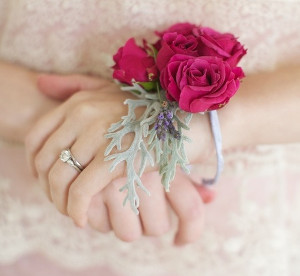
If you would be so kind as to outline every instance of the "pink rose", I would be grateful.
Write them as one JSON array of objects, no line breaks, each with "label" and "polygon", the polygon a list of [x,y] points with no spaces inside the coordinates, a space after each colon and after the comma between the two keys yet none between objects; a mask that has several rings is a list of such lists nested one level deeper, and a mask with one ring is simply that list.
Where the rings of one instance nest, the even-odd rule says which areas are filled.
[{"label": "pink rose", "polygon": [[180,108],[188,112],[196,113],[218,109],[227,104],[230,98],[235,94],[239,87],[240,79],[244,77],[244,73],[240,67],[232,68],[228,63],[220,58],[211,56],[194,57],[185,55],[175,54],[170,60],[165,69],[161,72],[160,81],[162,86],[166,91],[166,95],[169,100],[178,102]]},{"label": "pink rose", "polygon": [[162,39],[165,33],[175,33],[180,34],[184,36],[191,35],[193,35],[193,29],[196,28],[196,25],[188,23],[178,23],[173,25],[166,30],[159,32],[161,31],[157,31],[155,32],[160,38],[154,45],[155,48],[159,51],[162,45]]},{"label": "pink rose", "polygon": [[119,48],[118,52],[113,57],[115,64],[113,67],[114,71],[113,74],[113,78],[118,80],[123,83],[131,85],[133,79],[138,82],[147,82],[152,81],[157,78],[158,74],[154,58],[148,55],[145,49],[140,47],[136,45],[135,40],[132,38],[125,43],[124,47]]},{"label": "pink rose", "polygon": [[173,33],[165,33],[161,41],[161,47],[157,54],[157,58],[156,59],[158,70],[163,70],[166,65],[170,59],[170,58],[176,54],[183,54],[187,55],[196,56],[198,55],[197,50],[198,46],[198,42],[195,36],[191,35],[187,35],[185,36],[176,32],[171,32]]},{"label": "pink rose", "polygon": [[232,34],[228,33],[220,33],[210,28],[206,27],[201,27],[197,28],[194,28],[193,31],[195,35],[199,40],[199,46],[198,51],[199,55],[206,56],[216,56],[222,58],[228,62],[231,67],[235,67],[239,61],[246,53],[246,51],[242,45],[237,40]]}]

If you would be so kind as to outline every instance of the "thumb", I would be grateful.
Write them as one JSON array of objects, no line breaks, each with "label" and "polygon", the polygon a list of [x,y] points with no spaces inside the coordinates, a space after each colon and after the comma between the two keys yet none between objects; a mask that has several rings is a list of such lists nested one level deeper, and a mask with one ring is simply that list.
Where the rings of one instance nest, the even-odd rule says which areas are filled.
[{"label": "thumb", "polygon": [[37,85],[41,93],[51,98],[58,100],[65,100],[73,94],[82,90],[90,90],[99,89],[109,84],[109,81],[95,77],[76,74],[70,75],[40,74],[37,80]]}]

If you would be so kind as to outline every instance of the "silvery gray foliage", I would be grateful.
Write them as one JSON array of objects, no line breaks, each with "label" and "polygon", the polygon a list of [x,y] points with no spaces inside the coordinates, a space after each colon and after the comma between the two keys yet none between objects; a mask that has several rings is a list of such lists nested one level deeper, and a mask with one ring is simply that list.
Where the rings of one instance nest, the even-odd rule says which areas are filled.
[{"label": "silvery gray foliage", "polygon": [[184,141],[190,142],[190,139],[182,133],[183,129],[189,130],[188,124],[192,118],[192,113],[181,112],[186,115],[182,122],[177,115],[178,112],[180,112],[179,108],[175,108],[174,113],[174,119],[177,124],[177,128],[180,134],[181,138],[179,140],[175,138],[170,134],[168,132],[165,141],[159,141],[155,135],[153,141],[150,136],[150,145],[149,150],[155,149],[156,157],[156,161],[159,165],[159,172],[162,178],[162,184],[167,192],[170,190],[170,182],[174,179],[177,165],[180,165],[184,172],[188,174],[189,173],[189,169],[187,165],[189,162],[185,152]]},{"label": "silvery gray foliage", "polygon": [[[134,212],[138,215],[139,199],[136,190],[136,186],[140,188],[150,195],[150,193],[142,183],[141,178],[147,164],[154,166],[154,161],[151,152],[154,151],[157,165],[159,165],[159,170],[162,177],[162,184],[168,192],[170,188],[170,182],[174,179],[177,165],[179,164],[185,172],[189,172],[187,165],[188,161],[185,153],[183,141],[189,140],[186,136],[182,134],[182,129],[188,129],[188,125],[192,115],[191,113],[185,113],[185,118],[182,122],[177,115],[179,109],[175,107],[173,111],[176,124],[181,136],[180,141],[168,134],[164,142],[158,139],[154,127],[156,119],[161,110],[161,104],[156,93],[148,93],[137,83],[133,82],[133,86],[120,87],[122,90],[131,92],[139,98],[137,99],[128,99],[123,103],[128,105],[128,114],[122,117],[120,121],[111,125],[105,138],[111,139],[110,143],[106,149],[105,154],[105,160],[113,160],[110,170],[111,172],[115,169],[117,165],[124,161],[126,165],[127,180],[125,185],[119,191],[127,190],[127,194],[124,200],[123,204],[129,201]],[[130,147],[126,150],[122,151],[121,143],[125,135],[130,133],[134,133],[134,137]],[[137,118],[135,111],[137,107],[144,107],[145,109],[142,115]],[[140,163],[137,169],[136,158],[140,157]],[[119,152],[111,154],[111,151],[116,147]]]}]

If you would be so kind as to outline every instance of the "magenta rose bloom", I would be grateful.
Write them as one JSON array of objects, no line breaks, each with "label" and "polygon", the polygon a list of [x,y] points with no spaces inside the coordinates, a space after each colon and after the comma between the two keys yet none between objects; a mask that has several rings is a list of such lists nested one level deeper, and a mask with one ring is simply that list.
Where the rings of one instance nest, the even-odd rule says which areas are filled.
[{"label": "magenta rose bloom", "polygon": [[196,56],[198,55],[197,50],[198,46],[198,42],[194,35],[188,35],[184,36],[183,34],[178,34],[177,32],[173,32],[171,33],[165,33],[161,41],[161,47],[157,54],[156,60],[157,66],[159,71],[162,71],[168,62],[169,62],[170,58],[176,54],[183,54],[187,55]]},{"label": "magenta rose bloom", "polygon": [[196,25],[188,23],[178,23],[173,25],[172,26],[165,30],[160,32],[158,31],[154,32],[161,38],[155,43],[154,42],[154,46],[158,51],[161,49],[162,45],[162,39],[165,33],[176,33],[185,36],[193,35],[193,29],[196,28]]},{"label": "magenta rose bloom", "polygon": [[148,55],[145,49],[136,45],[135,40],[132,38],[130,38],[123,47],[119,48],[118,52],[113,56],[115,64],[112,68],[114,69],[113,78],[118,80],[123,83],[130,85],[132,84],[132,79],[138,82],[147,82],[152,81],[157,78],[158,74],[154,58]]},{"label": "magenta rose bloom", "polygon": [[220,58],[211,56],[194,57],[190,56],[177,54],[172,57],[166,67],[161,73],[160,80],[162,86],[166,91],[166,95],[169,100],[178,102],[180,108],[188,112],[196,113],[218,109],[227,104],[231,97],[235,94],[239,87],[240,81],[238,80],[245,76],[242,70],[240,67],[232,68],[228,63]]},{"label": "magenta rose bloom", "polygon": [[221,58],[229,63],[231,67],[235,67],[243,56],[245,55],[247,51],[244,48],[232,34],[228,33],[220,33],[210,28],[206,27],[201,27],[195,28],[193,30],[195,36],[198,37],[199,43],[198,54],[204,56],[216,56]]}]

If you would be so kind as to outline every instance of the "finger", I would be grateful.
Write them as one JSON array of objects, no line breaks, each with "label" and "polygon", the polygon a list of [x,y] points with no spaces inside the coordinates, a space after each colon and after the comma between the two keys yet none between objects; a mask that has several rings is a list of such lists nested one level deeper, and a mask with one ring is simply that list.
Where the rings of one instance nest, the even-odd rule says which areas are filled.
[{"label": "finger", "polygon": [[71,183],[78,177],[79,173],[76,169],[67,164],[63,163],[61,160],[57,160],[49,172],[49,184],[50,196],[57,210],[63,214],[68,215],[66,207],[68,198],[68,194]]},{"label": "finger", "polygon": [[203,226],[203,220],[204,216],[203,211],[203,204],[201,198],[192,183],[188,178],[181,174],[176,174],[176,177],[172,184],[170,191],[166,194],[169,201],[174,211],[177,215],[179,220],[178,230],[174,240],[175,244],[179,245],[196,241],[199,237],[201,233]]},{"label": "finger", "polygon": [[78,75],[66,75],[64,76],[60,75],[56,75],[44,74],[38,76],[37,84],[40,91],[44,94],[52,98],[59,100],[64,100],[66,99],[75,93],[82,90],[90,90],[99,89],[107,86],[108,82],[102,79],[90,76]]},{"label": "finger", "polygon": [[[70,150],[75,159],[85,168],[94,158],[97,153],[100,146],[102,142],[99,138],[102,134],[102,129],[93,123],[86,131],[83,131],[84,134],[79,136],[75,142],[71,144]],[[74,178],[71,176],[69,177],[64,176],[64,178],[60,180],[60,172],[66,168],[66,167],[70,167],[73,171],[72,176],[75,169],[64,163],[56,158],[57,163],[53,169],[49,173],[49,177],[51,197],[54,203],[58,210],[64,214],[67,214],[67,201],[70,182]],[[73,124],[67,124],[68,120],[65,124],[67,126],[61,128],[57,136],[61,136],[57,139],[63,140],[60,142],[63,143],[64,137],[64,133],[71,133]],[[77,129],[81,130],[80,124],[74,126],[74,136],[77,136]],[[63,148],[59,149],[57,145],[57,151],[61,151]],[[45,152],[51,151],[45,147]],[[64,186],[60,183],[64,182]],[[64,179],[69,179],[65,182]],[[88,178],[86,181],[90,181]],[[52,138],[55,139],[55,136]]]},{"label": "finger", "polygon": [[126,192],[120,192],[119,190],[125,183],[127,178],[121,178],[111,183],[106,187],[104,191],[105,199],[105,203],[107,204],[110,221],[113,230],[116,236],[123,241],[130,242],[134,241],[140,238],[142,233],[142,228],[139,217],[132,210],[129,203],[123,206],[123,201],[126,195]]},{"label": "finger", "polygon": [[37,176],[37,171],[35,167],[35,156],[42,147],[50,135],[52,133],[63,123],[64,115],[60,108],[46,115],[40,120],[36,124],[27,136],[25,140],[26,157],[29,168],[34,175]]},{"label": "finger", "polygon": [[203,203],[207,204],[213,202],[215,200],[216,196],[216,190],[212,187],[203,185],[195,184],[194,182],[194,186],[201,197],[203,202]]},{"label": "finger", "polygon": [[[68,108],[79,103],[83,103],[87,99],[91,100],[98,97],[98,93],[92,92],[80,92],[74,96],[68,101],[63,104],[53,111],[49,113],[44,116],[36,123],[27,136],[25,140],[26,156],[29,167],[33,174],[37,177],[37,172],[35,168],[34,159],[37,152],[41,149],[43,145],[51,134],[62,124],[65,119],[66,113],[68,112]],[[73,112],[70,117],[70,120],[73,120],[73,124],[74,126],[80,122],[84,122],[85,118],[81,119],[87,114],[82,114],[83,113],[82,108],[84,111],[86,113],[86,109],[84,104],[82,104],[77,106],[77,108],[73,108]]]},{"label": "finger", "polygon": [[102,233],[106,233],[112,230],[109,219],[108,212],[106,205],[104,203],[102,193],[98,193],[98,194],[94,196],[91,202],[88,212],[88,222],[91,227],[96,230]]},{"label": "finger", "polygon": [[161,178],[158,172],[148,172],[142,176],[142,181],[145,187],[147,188],[151,195],[149,196],[143,191],[140,189],[137,190],[140,200],[140,205],[139,209],[140,213],[140,218],[142,223],[143,229],[143,234],[151,236],[159,236],[167,232],[170,228],[170,220],[168,208],[168,204],[165,196],[165,192],[163,187],[161,184]]},{"label": "finger", "polygon": [[37,171],[39,182],[48,195],[49,199],[53,201],[53,197],[49,185],[49,174],[50,170],[58,159],[62,150],[68,149],[74,142],[77,136],[80,129],[79,124],[74,124],[69,121],[65,121],[46,141],[40,150],[36,155],[34,159],[35,167]]},{"label": "finger", "polygon": [[[103,162],[103,154],[100,154],[94,158],[89,165],[83,170],[70,187],[69,191],[67,207],[67,211],[69,215],[74,221],[78,225],[82,227],[86,224],[87,216],[86,216],[92,197],[99,192],[110,183],[113,179],[115,175],[122,175],[124,170],[122,165],[120,165],[115,169],[114,173],[109,173],[110,164],[107,162]],[[99,150],[99,152],[103,152],[103,150]]]}]

